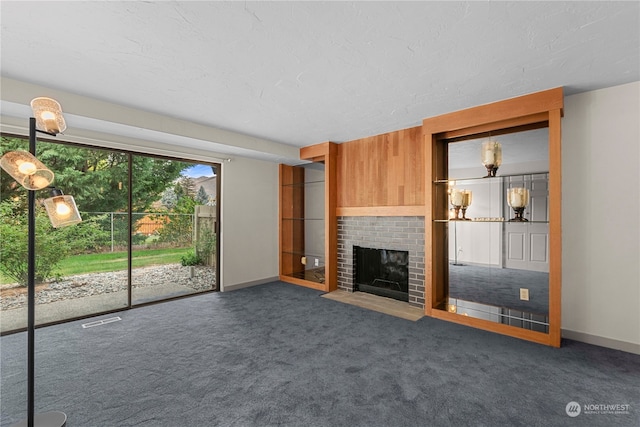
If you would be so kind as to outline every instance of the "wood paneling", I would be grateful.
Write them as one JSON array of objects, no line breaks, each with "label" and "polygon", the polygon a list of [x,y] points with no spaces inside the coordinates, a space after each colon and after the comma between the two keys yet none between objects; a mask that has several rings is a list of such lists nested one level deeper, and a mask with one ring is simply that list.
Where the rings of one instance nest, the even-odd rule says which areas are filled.
[{"label": "wood paneling", "polygon": [[424,206],[424,173],[422,133],[421,126],[347,142],[337,146],[337,208],[358,207]]},{"label": "wood paneling", "polygon": [[336,211],[337,216],[413,216],[424,216],[424,206],[375,206],[373,207],[339,207]]}]

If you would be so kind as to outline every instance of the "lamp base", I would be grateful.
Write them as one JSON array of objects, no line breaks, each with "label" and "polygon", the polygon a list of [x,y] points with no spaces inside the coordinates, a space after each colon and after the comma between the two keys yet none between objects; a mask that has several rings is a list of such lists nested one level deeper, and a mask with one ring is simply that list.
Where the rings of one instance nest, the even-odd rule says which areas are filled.
[{"label": "lamp base", "polygon": [[[58,411],[52,411],[39,414],[35,414],[34,421],[34,426],[41,427],[66,427],[67,416],[63,413]],[[24,419],[10,427],[26,427],[28,424],[28,420]]]}]

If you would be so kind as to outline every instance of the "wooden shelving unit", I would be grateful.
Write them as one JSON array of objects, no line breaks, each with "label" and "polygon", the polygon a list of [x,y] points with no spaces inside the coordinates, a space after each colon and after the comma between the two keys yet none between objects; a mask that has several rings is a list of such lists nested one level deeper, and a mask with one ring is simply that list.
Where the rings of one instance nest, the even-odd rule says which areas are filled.
[{"label": "wooden shelving unit", "polygon": [[[302,148],[300,152],[301,159],[324,164],[324,176],[322,181],[315,180],[309,181],[305,176],[305,168],[297,166],[280,165],[280,206],[279,210],[280,262],[279,278],[283,281],[327,292],[337,290],[337,228],[336,205],[336,145],[330,142],[324,143]],[[324,200],[318,201],[323,204],[323,211],[320,215],[316,213],[311,215],[304,210],[309,203],[308,197],[318,197],[318,185],[322,185]],[[324,244],[320,250],[316,241],[311,245],[307,233],[310,229],[316,229],[323,226]],[[309,191],[312,185],[315,191]],[[308,249],[313,246],[313,250]]]},{"label": "wooden shelving unit", "polygon": [[[425,179],[425,244],[426,266],[425,289],[425,314],[429,316],[548,345],[559,347],[561,340],[561,287],[562,273],[561,269],[562,255],[561,212],[561,118],[563,114],[563,88],[549,90],[476,107],[423,120]],[[449,262],[448,255],[448,203],[447,186],[441,183],[448,181],[448,144],[460,141],[536,129],[548,128],[549,142],[549,333],[544,333],[454,313],[447,310]]]}]

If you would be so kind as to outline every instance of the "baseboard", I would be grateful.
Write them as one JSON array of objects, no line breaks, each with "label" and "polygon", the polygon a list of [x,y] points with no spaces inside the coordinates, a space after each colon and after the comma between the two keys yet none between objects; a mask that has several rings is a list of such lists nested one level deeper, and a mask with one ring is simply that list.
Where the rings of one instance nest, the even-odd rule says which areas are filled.
[{"label": "baseboard", "polygon": [[636,354],[640,355],[640,344],[632,343],[608,338],[589,334],[581,332],[567,330],[563,329],[562,332],[562,337],[573,340],[604,347]]},{"label": "baseboard", "polygon": [[241,289],[250,287],[264,284],[274,282],[279,280],[278,276],[275,277],[262,279],[253,281],[247,282],[231,285],[224,285],[220,288],[222,292],[227,292]]}]

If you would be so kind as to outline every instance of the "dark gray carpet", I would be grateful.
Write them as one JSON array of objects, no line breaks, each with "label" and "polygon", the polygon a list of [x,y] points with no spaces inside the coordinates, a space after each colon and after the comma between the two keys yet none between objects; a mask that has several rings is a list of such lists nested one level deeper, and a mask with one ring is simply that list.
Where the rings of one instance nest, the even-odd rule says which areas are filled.
[{"label": "dark gray carpet", "polygon": [[[451,297],[484,304],[524,311],[531,313],[548,315],[549,289],[549,273],[524,270],[501,268],[493,268],[469,265],[460,266],[449,265],[449,292]],[[529,301],[520,300],[519,288],[529,288]]]},{"label": "dark gray carpet", "polygon": [[[68,427],[143,426],[505,426],[637,426],[640,421],[640,356],[570,341],[556,349],[428,318],[412,322],[319,297],[320,292],[279,282],[227,293],[202,295],[118,313],[123,321],[86,329],[80,327],[86,320],[37,329],[37,410],[62,410],[69,416]],[[5,426],[25,416],[25,333],[1,337],[1,426]],[[571,419],[564,410],[571,400],[583,404],[629,404],[629,414],[583,414]]]}]

